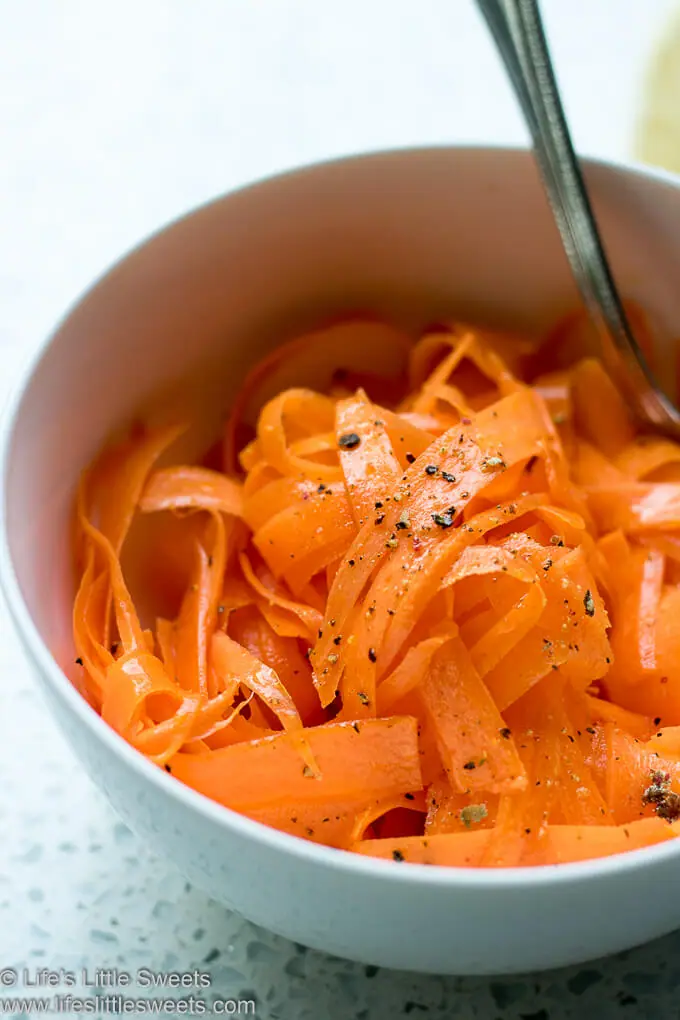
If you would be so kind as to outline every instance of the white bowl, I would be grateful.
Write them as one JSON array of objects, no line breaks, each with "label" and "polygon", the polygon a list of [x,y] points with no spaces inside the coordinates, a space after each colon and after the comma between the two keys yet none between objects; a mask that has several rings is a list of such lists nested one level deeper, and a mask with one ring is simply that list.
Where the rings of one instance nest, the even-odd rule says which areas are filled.
[{"label": "white bowl", "polygon": [[[673,894],[680,874],[680,841],[599,861],[554,867],[481,871],[396,864],[327,849],[262,826],[199,796],[139,756],[89,708],[66,678],[72,667],[69,515],[76,477],[109,433],[158,392],[199,416],[207,434],[215,431],[247,365],[291,331],[343,310],[373,309],[414,327],[448,314],[541,330],[578,301],[529,152],[497,149],[440,149],[371,155],[300,170],[226,196],[177,222],[130,254],[90,290],[45,344],[11,404],[2,437],[3,498],[0,573],[13,618],[49,703],[84,767],[128,824],[176,862],[192,882],[255,922],[307,945],[372,964],[440,973],[499,973],[559,966],[622,949],[668,932],[680,923],[680,905]],[[680,332],[680,181],[635,168],[590,163],[587,176],[624,293],[650,307],[669,334]]]}]

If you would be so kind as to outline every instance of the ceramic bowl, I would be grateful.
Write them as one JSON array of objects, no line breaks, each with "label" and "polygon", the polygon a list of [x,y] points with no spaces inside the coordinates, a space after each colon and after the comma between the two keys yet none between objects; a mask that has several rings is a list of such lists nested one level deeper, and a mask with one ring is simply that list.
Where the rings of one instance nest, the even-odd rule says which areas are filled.
[{"label": "ceramic bowl", "polygon": [[[68,680],[72,665],[69,517],[77,477],[109,433],[141,409],[169,407],[200,422],[195,443],[216,435],[227,407],[250,364],[292,332],[346,311],[371,309],[413,329],[448,315],[540,332],[578,301],[530,152],[499,149],[443,148],[362,156],[294,171],[227,195],[170,225],[129,254],[87,292],[39,351],[10,404],[1,438],[2,509],[0,575],[11,613],[46,700],[83,766],[125,821],[210,895],[259,924],[309,946],[372,964],[439,973],[479,974],[532,970],[581,961],[662,935],[680,924],[680,906],[672,893],[680,872],[680,841],[589,863],[529,869],[469,870],[397,864],[327,849],[262,826],[203,798],[145,760],[100,720]],[[634,167],[589,162],[587,176],[618,279],[625,294],[649,307],[668,336],[680,331],[680,181]]]}]

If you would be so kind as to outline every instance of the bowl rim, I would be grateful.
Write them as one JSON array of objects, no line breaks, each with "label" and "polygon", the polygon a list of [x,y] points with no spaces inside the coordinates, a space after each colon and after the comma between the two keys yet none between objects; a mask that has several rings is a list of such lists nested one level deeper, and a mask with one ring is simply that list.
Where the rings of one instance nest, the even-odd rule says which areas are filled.
[{"label": "bowl rim", "polygon": [[[0,422],[0,585],[13,623],[27,656],[53,693],[95,740],[103,742],[107,750],[144,781],[189,811],[198,812],[206,821],[302,862],[360,878],[433,889],[525,890],[574,882],[591,883],[606,877],[623,876],[641,867],[657,865],[680,854],[680,837],[649,847],[573,863],[503,868],[473,868],[438,866],[411,863],[404,867],[392,861],[324,846],[255,821],[199,793],[157,767],[113,730],[88,704],[56,662],[31,617],[20,588],[10,550],[7,519],[7,499],[9,463],[19,410],[35,373],[57,335],[81,303],[128,258],[179,223],[224,200],[290,178],[324,171],[345,164],[359,164],[378,158],[396,162],[459,152],[480,156],[511,155],[531,160],[531,149],[522,146],[441,144],[364,151],[296,166],[255,179],[197,205],[164,224],[140,240],[97,275],[64,312],[51,332],[31,351],[11,382]],[[632,178],[642,178],[680,190],[680,176],[636,161],[581,156],[585,167],[616,172]]]}]

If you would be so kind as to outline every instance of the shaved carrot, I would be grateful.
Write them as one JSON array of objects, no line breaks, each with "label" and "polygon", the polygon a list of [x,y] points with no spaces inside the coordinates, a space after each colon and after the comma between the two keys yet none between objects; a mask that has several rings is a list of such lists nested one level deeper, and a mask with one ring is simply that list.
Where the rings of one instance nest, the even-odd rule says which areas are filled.
[{"label": "shaved carrot", "polygon": [[608,856],[675,838],[680,824],[680,443],[639,433],[627,405],[592,352],[586,320],[579,311],[543,342],[462,324],[439,325],[414,339],[396,327],[368,319],[339,322],[285,343],[259,361],[240,388],[220,444],[211,446],[202,463],[168,463],[167,451],[186,426],[152,429],[139,426],[101,453],[80,479],[74,520],[76,688],[124,740],[178,780],[226,807],[298,838],[395,862],[464,867],[546,866]]}]

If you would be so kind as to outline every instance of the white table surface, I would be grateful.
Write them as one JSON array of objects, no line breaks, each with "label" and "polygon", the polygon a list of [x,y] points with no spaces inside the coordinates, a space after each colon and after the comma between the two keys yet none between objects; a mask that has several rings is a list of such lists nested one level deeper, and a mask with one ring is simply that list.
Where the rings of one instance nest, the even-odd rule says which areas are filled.
[{"label": "white table surface", "polygon": [[[451,141],[525,143],[526,135],[507,84],[471,0],[121,0],[0,0],[0,394],[4,394],[22,363],[81,290],[123,251],[168,219],[229,188],[296,164],[367,149]],[[190,969],[198,965],[210,970],[216,995],[257,997],[259,1017],[288,1018],[429,1016],[473,1018],[677,1017],[679,936],[593,966],[541,976],[494,981],[442,979],[378,972],[302,950],[239,919],[186,885],[172,865],[155,857],[120,823],[79,768],[45,712],[2,606],[0,613],[0,769],[0,965]],[[577,145],[585,153],[623,158],[629,154],[644,65],[674,3],[669,0],[544,0],[544,12]]]}]

